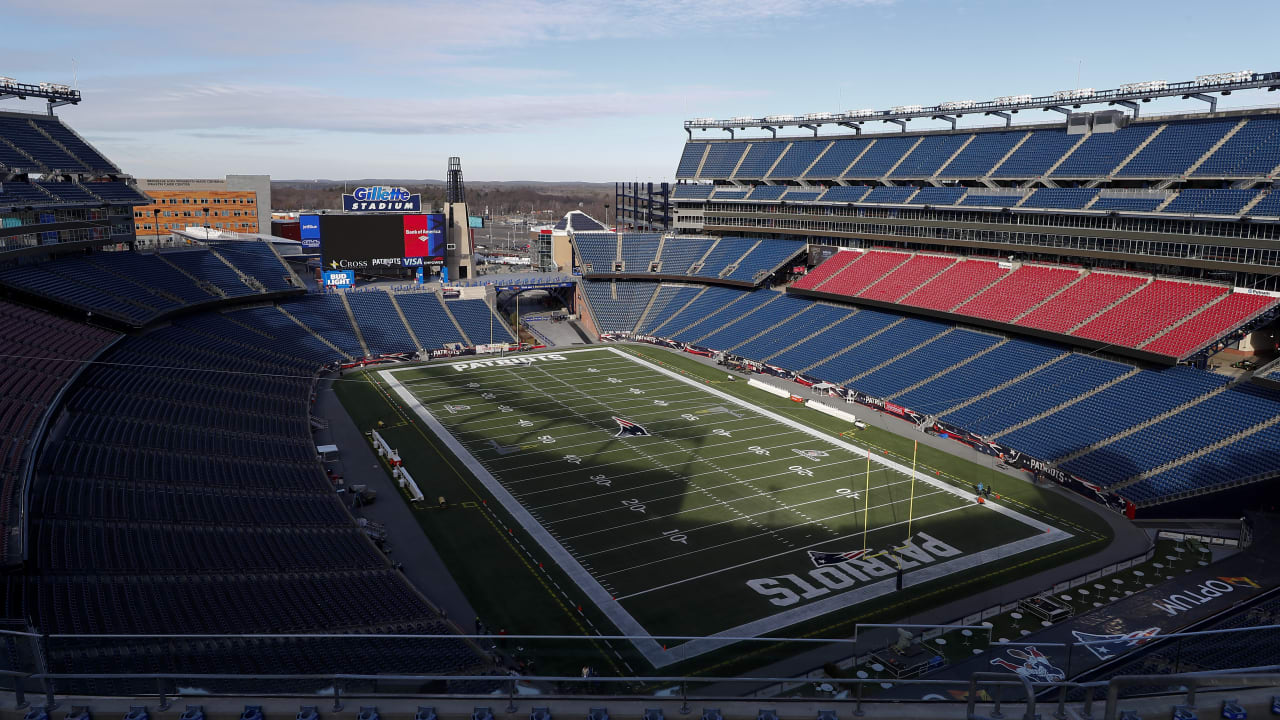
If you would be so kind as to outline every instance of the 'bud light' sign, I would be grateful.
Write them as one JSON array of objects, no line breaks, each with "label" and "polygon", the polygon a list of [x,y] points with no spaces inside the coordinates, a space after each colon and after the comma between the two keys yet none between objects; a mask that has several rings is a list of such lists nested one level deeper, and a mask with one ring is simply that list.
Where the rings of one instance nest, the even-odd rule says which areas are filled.
[{"label": "'bud light' sign", "polygon": [[354,271],[350,270],[339,270],[335,271],[323,271],[323,283],[325,287],[334,288],[349,288],[354,285],[355,275]]},{"label": "'bud light' sign", "polygon": [[421,211],[421,194],[412,194],[404,187],[374,186],[372,187],[358,187],[351,193],[342,195],[344,212],[409,212],[416,213]]}]

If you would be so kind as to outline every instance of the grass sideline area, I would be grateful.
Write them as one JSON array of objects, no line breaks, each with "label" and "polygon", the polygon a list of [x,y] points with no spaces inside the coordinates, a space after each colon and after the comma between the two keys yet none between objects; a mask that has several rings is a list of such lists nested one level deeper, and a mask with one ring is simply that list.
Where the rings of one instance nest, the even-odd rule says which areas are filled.
[{"label": "grass sideline area", "polygon": [[[659,348],[624,346],[619,349],[693,381],[683,384],[613,354],[592,373],[563,366],[498,367],[475,375],[453,371],[447,364],[395,370],[432,408],[468,406],[468,410],[441,414],[450,431],[500,479],[505,473],[540,520],[555,531],[627,611],[651,633],[703,635],[770,617],[778,611],[769,599],[792,600],[791,594],[830,595],[803,572],[815,569],[802,555],[809,548],[841,552],[860,548],[866,477],[864,466],[796,430],[754,415],[699,392],[701,384],[836,439],[848,438],[891,459],[910,462],[912,439],[869,427],[850,438],[847,423],[727,379],[723,371]],[[359,382],[337,383],[339,396],[362,431],[383,423],[382,435],[397,448],[430,499],[444,494],[451,508],[416,508],[420,522],[487,623],[512,633],[587,634],[617,632],[550,558],[423,424],[394,399],[372,371]],[[963,491],[980,481],[992,486],[1010,508],[1071,535],[1037,552],[993,559],[969,570],[766,630],[790,636],[838,637],[854,623],[898,619],[945,601],[950,591],[976,592],[1101,549],[1110,538],[1108,526],[1092,511],[1054,493],[922,445],[917,456],[919,475]],[[909,478],[879,465],[872,472],[868,549],[881,554],[901,541],[907,504],[914,502],[913,535],[922,531],[968,554],[1026,537],[1028,529],[921,481],[914,500],[908,499]],[[712,652],[676,665],[681,672],[714,671],[777,659],[800,648],[750,645],[734,653]],[[652,420],[636,421],[657,431],[648,437],[618,438],[600,434],[619,407],[636,416],[642,408]],[[800,578],[788,594],[752,591],[745,580]],[[599,651],[612,662],[636,672],[635,653],[601,642]],[[627,475],[645,478],[660,494],[629,497],[653,489],[619,493]],[[720,423],[702,423],[711,402],[721,402]],[[649,458],[635,451],[643,442],[666,452]],[[574,402],[548,404],[552,388]],[[822,458],[783,454],[794,450],[827,452]],[[595,484],[600,470],[608,470],[610,486]],[[603,401],[593,416],[573,416]],[[690,485],[716,476],[714,488]],[[526,429],[506,428],[522,420],[532,424]],[[619,379],[614,393],[603,377]],[[580,665],[581,645],[569,656]],[[586,389],[600,374],[602,388]],[[738,436],[714,435],[715,426]],[[664,591],[672,581],[685,586]]]}]

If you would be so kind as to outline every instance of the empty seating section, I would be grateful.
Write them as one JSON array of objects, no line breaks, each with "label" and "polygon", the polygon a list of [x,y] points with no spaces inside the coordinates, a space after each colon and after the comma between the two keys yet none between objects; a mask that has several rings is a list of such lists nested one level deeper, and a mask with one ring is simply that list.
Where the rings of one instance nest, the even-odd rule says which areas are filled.
[{"label": "empty seating section", "polygon": [[1011,207],[1019,203],[1024,196],[1020,193],[1013,194],[1006,192],[1002,192],[971,190],[960,202],[960,206],[999,207]]},{"label": "empty seating section", "polygon": [[1101,196],[1090,206],[1090,210],[1142,212],[1154,212],[1160,204],[1165,201],[1167,197],[1108,196],[1107,196]]},{"label": "empty seating section", "polygon": [[[141,325],[154,319],[164,313],[179,307],[179,303],[160,296],[152,295],[133,285],[109,283],[98,274],[73,276],[55,272],[54,268],[71,269],[80,265],[63,259],[62,261],[31,266],[23,266],[0,272],[0,284],[44,297],[63,305],[82,311],[106,316],[134,325]],[[97,287],[98,283],[110,287],[113,292],[107,292]]]},{"label": "empty seating section", "polygon": [[6,354],[4,375],[0,378],[0,558],[9,563],[9,544],[14,538],[14,523],[25,500],[20,496],[23,470],[39,422],[58,394],[79,368],[116,338],[116,334],[11,303],[0,302],[0,338]]},{"label": "empty seating section", "polygon": [[1125,165],[1116,173],[1116,177],[1163,177],[1173,175],[1182,175],[1233,127],[1237,124],[1238,120],[1205,120],[1170,123]]},{"label": "empty seating section", "polygon": [[707,143],[697,142],[690,142],[685,145],[677,168],[676,175],[677,178],[694,178],[699,165],[706,150]]},{"label": "empty seating section", "polygon": [[956,329],[942,335],[899,360],[876,370],[855,380],[852,384],[855,388],[875,397],[885,398],[898,393],[910,386],[923,381],[999,343],[1001,338],[991,335],[965,330]]},{"label": "empty seating section", "polygon": [[1034,191],[1020,207],[1058,209],[1082,209],[1100,192],[1095,188],[1041,188]]},{"label": "empty seating section", "polygon": [[[709,315],[724,309],[726,305],[744,295],[744,291],[739,289],[713,286],[707,288],[685,307],[668,316],[667,321],[656,328],[653,334],[663,337],[672,337],[684,329],[708,319]],[[718,327],[714,325],[707,328],[708,332]]]},{"label": "empty seating section", "polygon": [[765,141],[763,142],[752,142],[736,171],[733,177],[742,178],[762,178],[767,174],[789,143],[785,141]]},{"label": "empty seating section", "polygon": [[782,199],[792,202],[810,202],[815,201],[822,196],[825,190],[800,189],[792,188],[787,190]]},{"label": "empty seating section", "polygon": [[[852,378],[867,372],[910,349],[935,337],[947,329],[947,325],[934,321],[912,318],[904,318],[880,334],[872,341],[859,345],[856,352],[847,352],[836,356],[812,368],[809,372],[820,379],[839,384],[849,383]],[[851,342],[857,338],[850,338]]]},{"label": "empty seating section", "polygon": [[[796,314],[813,306],[809,300],[776,292],[758,291],[734,306],[734,314],[737,319],[727,326],[698,341],[700,345],[717,350],[733,349],[758,334]],[[790,337],[796,331],[788,324],[784,329],[780,328],[777,334]],[[747,313],[748,307],[754,307],[753,311]]]},{"label": "empty seating section", "polygon": [[729,178],[743,155],[748,143],[742,142],[721,142],[719,143],[711,143],[699,174],[700,178]]},{"label": "empty seating section", "polygon": [[919,411],[932,414],[940,413],[1012,380],[1065,354],[1062,349],[1018,339],[1013,339],[999,347],[916,388],[893,397],[895,402]]},{"label": "empty seating section", "polygon": [[[1123,482],[1137,474],[1151,470],[1195,452],[1208,445],[1225,440],[1253,426],[1280,416],[1280,403],[1274,393],[1245,385],[1220,392],[1167,418],[1064,464],[1064,468],[1105,486]],[[1255,474],[1244,469],[1237,477],[1246,477]]]},{"label": "empty seating section", "polygon": [[904,187],[896,186],[873,187],[860,201],[866,203],[874,203],[897,204],[906,203],[911,196],[916,192],[917,188],[908,186]]},{"label": "empty seating section", "polygon": [[718,240],[707,256],[701,267],[693,274],[700,277],[717,278],[731,264],[736,262],[744,256],[758,241],[753,239],[725,237]]},{"label": "empty seating section", "polygon": [[12,207],[19,208],[28,206],[37,207],[44,207],[58,204],[58,200],[45,191],[38,185],[20,182],[0,182],[0,207]]},{"label": "empty seating section", "polygon": [[1219,296],[1228,292],[1227,287],[1167,280],[1155,280],[1148,285],[1071,333],[1072,335],[1130,347],[1134,347]]},{"label": "empty seating section", "polygon": [[939,178],[959,178],[982,177],[988,175],[994,166],[1024,137],[1026,132],[994,132],[976,133],[974,139],[937,173]]},{"label": "empty seating section", "polygon": [[[210,301],[218,296],[202,288],[187,275],[162,260],[158,256],[127,252],[105,252],[83,258],[85,266],[77,268],[81,259],[76,259],[69,270],[76,274],[86,274],[96,270],[111,277],[117,287],[126,284],[136,286],[153,294],[157,291],[178,302],[192,304]],[[62,267],[68,267],[67,261],[62,261]]]},{"label": "empty seating section", "polygon": [[956,308],[955,312],[1002,322],[1010,322],[1081,277],[1078,269],[1025,264],[1018,268],[978,295]]},{"label": "empty seating section", "polygon": [[1067,135],[1065,130],[1041,130],[1032,132],[1030,137],[1024,142],[990,173],[991,177],[1004,178],[1034,178],[1042,176],[1080,140],[1079,136]]},{"label": "empty seating section", "polygon": [[1192,494],[1213,489],[1217,486],[1275,473],[1275,458],[1280,456],[1280,424],[1274,424],[1221,447],[1172,467],[1119,490],[1123,496],[1139,504],[1158,501],[1182,494]]},{"label": "empty seating section", "polygon": [[721,189],[717,188],[712,194],[710,199],[717,200],[744,200],[747,196],[750,190],[740,189]]},{"label": "empty seating section", "polygon": [[707,184],[678,184],[673,188],[671,197],[674,199],[705,199],[709,197],[714,189],[714,186]]},{"label": "empty seating section", "polygon": [[972,137],[966,134],[944,134],[924,137],[921,141],[889,175],[894,178],[928,178],[936,174],[941,166],[945,163]]},{"label": "empty seating section", "polygon": [[[807,337],[840,320],[852,316],[853,310],[816,303],[806,303],[806,309],[798,315],[789,319],[784,327],[757,337],[733,349],[734,353],[756,361],[762,362],[792,345],[801,342]],[[776,319],[793,305],[781,307],[782,313],[774,314],[771,310],[768,314]]]},{"label": "empty seating section", "polygon": [[1072,354],[1006,387],[961,408],[956,408],[942,416],[942,420],[983,435],[991,435],[1038,415],[1121,376],[1132,370],[1130,366],[1081,354]]},{"label": "empty seating section", "polygon": [[847,266],[822,285],[821,291],[849,296],[855,296],[910,259],[911,255],[898,252],[869,251],[865,253],[859,258]]},{"label": "empty seating section", "polygon": [[770,363],[794,371],[799,371],[839,355],[844,349],[899,320],[899,316],[890,313],[871,310],[859,310],[813,337],[781,352],[770,359]]},{"label": "empty seating section", "polygon": [[775,186],[761,185],[753,188],[748,194],[747,199],[752,200],[772,201],[780,199],[787,190],[787,186],[773,185]]},{"label": "empty seating section", "polygon": [[497,317],[486,301],[482,299],[460,299],[444,301],[446,308],[454,317],[463,331],[470,340],[472,345],[499,342],[511,343],[517,341],[509,327],[501,318]]},{"label": "empty seating section", "polygon": [[828,141],[794,141],[767,177],[788,178],[799,178],[804,172],[822,153],[832,143]]},{"label": "empty seating section", "polygon": [[838,178],[863,151],[867,146],[870,140],[836,140],[830,147],[813,165],[805,174],[804,178],[819,179],[831,179]]},{"label": "empty seating section", "polygon": [[8,143],[1,135],[0,138],[0,167],[16,170],[35,170],[40,168],[39,163],[33,160]]},{"label": "empty seating section", "polygon": [[854,185],[856,186],[837,186],[829,188],[821,197],[821,200],[832,202],[855,202],[859,201],[870,192],[871,188],[867,186]]},{"label": "empty seating section", "polygon": [[795,282],[793,286],[800,289],[815,289],[836,274],[850,263],[859,258],[863,254],[856,252],[838,252],[811,269],[808,273]]},{"label": "empty seating section", "polygon": [[670,275],[686,275],[692,265],[700,260],[707,252],[715,241],[715,238],[691,237],[685,237],[675,236],[664,241],[660,258],[661,265],[660,273]]},{"label": "empty seating section", "polygon": [[447,313],[439,296],[433,292],[404,292],[395,294],[395,299],[414,334],[425,350],[440,349],[451,343],[467,344]]},{"label": "empty seating section", "polygon": [[258,241],[250,242],[242,241],[212,244],[209,248],[219,254],[241,272],[257,280],[263,287],[266,292],[281,292],[301,289],[290,270],[267,243]]},{"label": "empty seating section", "polygon": [[84,172],[87,167],[35,127],[28,116],[2,114],[0,118],[0,138],[7,141],[27,155],[34,159],[35,163],[27,163],[27,166],[48,168],[52,170],[60,170],[72,172]]},{"label": "empty seating section", "polygon": [[641,334],[653,334],[655,330],[705,289],[701,286],[689,285],[668,285],[664,284],[659,287],[656,293],[650,310],[637,325],[637,332]]},{"label": "empty seating section", "polygon": [[622,235],[621,250],[625,271],[629,273],[636,272],[647,272],[657,253],[660,238],[659,234],[648,234],[637,233]]},{"label": "empty seating section", "polygon": [[904,304],[930,309],[948,311],[972,297],[1008,273],[1007,269],[1001,268],[998,262],[968,259],[962,259],[899,301]]},{"label": "empty seating section", "polygon": [[1271,217],[1280,217],[1280,192],[1272,190],[1246,212],[1246,216]]},{"label": "empty seating section", "polygon": [[1051,173],[1049,177],[1061,177],[1090,178],[1108,175],[1149,137],[1160,126],[1154,123],[1134,125],[1109,133],[1093,133],[1065,160]]},{"label": "empty seating section", "polygon": [[723,276],[727,279],[755,282],[757,274],[772,271],[786,261],[794,257],[804,250],[806,246],[802,241],[765,239],[738,260],[738,266],[731,272]]},{"label": "empty seating section", "polygon": [[345,293],[345,297],[362,336],[371,353],[376,356],[388,353],[416,353],[418,348],[396,309],[390,295],[381,290],[369,291]]},{"label": "empty seating section", "polygon": [[306,332],[299,332],[299,326],[278,307],[257,307],[246,309],[237,309],[224,314],[227,319],[262,333],[271,339],[280,338],[287,338],[291,345],[289,349],[291,354],[308,360],[318,367],[338,359],[338,354],[330,347],[313,334]]},{"label": "empty seating section", "polygon": [[1258,195],[1258,190],[1227,189],[1183,189],[1159,212],[1166,213],[1230,215],[1236,215],[1252,200]]},{"label": "empty seating section", "polygon": [[[587,298],[598,331],[606,333],[631,332],[648,302],[648,298],[644,298],[644,303],[637,308],[634,302],[624,301],[621,293],[614,299],[616,281],[585,281],[580,285]],[[650,298],[657,285],[644,283]]]},{"label": "empty seating section", "polygon": [[724,302],[721,306],[705,310],[702,319],[668,336],[672,339],[681,342],[694,342],[715,349],[723,349],[723,345],[708,345],[703,340],[708,336],[715,335],[735,324],[737,320],[750,315],[761,306],[778,297],[778,293],[765,291],[740,294],[738,299]]},{"label": "empty seating section", "polygon": [[203,249],[197,250],[182,250],[162,253],[159,258],[187,274],[216,287],[229,297],[235,297],[255,294],[257,291],[246,284],[238,273],[218,256]]},{"label": "empty seating section", "polygon": [[42,181],[35,183],[58,200],[61,204],[79,204],[100,205],[101,201],[88,192],[84,187],[75,182]]},{"label": "empty seating section", "polygon": [[1270,175],[1280,166],[1280,117],[1274,114],[1249,118],[1245,125],[1240,129],[1197,168],[1190,174],[1194,177],[1256,177]]},{"label": "empty seating section", "polygon": [[1019,319],[1019,324],[1053,332],[1064,333],[1079,325],[1143,285],[1145,278],[1134,275],[1092,272],[1044,304]]},{"label": "empty seating section", "polygon": [[33,117],[31,122],[66,149],[92,171],[100,173],[118,173],[119,169],[85,141],[55,118],[43,117]]},{"label": "empty seating section", "polygon": [[966,188],[943,187],[923,187],[910,199],[909,204],[918,205],[937,205],[942,206],[953,205],[963,197],[966,192]]},{"label": "empty seating section", "polygon": [[1057,458],[1082,449],[1224,385],[1229,380],[1224,376],[1183,368],[1174,367],[1162,372],[1142,371],[1082,400],[1002,437],[1003,442],[1039,458]]},{"label": "empty seating section", "polygon": [[1183,322],[1173,329],[1141,346],[1144,350],[1179,357],[1195,351],[1216,340],[1248,321],[1261,312],[1277,304],[1277,299],[1268,296],[1233,292]]},{"label": "empty seating section", "polygon": [[84,188],[107,203],[116,204],[143,205],[151,202],[148,198],[131,186],[123,182],[115,181],[108,182],[88,182],[83,184]]},{"label": "empty seating section", "polygon": [[573,240],[578,252],[581,263],[584,267],[589,265],[592,273],[607,273],[613,271],[613,265],[617,258],[617,235],[613,233],[585,233],[579,232],[573,234]]},{"label": "empty seating section", "polygon": [[867,150],[845,173],[843,177],[872,179],[885,176],[889,171],[920,138],[914,137],[901,137],[892,136],[877,138]]},{"label": "empty seating section", "polygon": [[360,358],[366,356],[340,296],[334,295],[309,295],[282,304],[281,307],[303,324],[308,329],[331,343],[344,353],[352,358]]},{"label": "empty seating section", "polygon": [[857,295],[867,299],[894,302],[908,294],[956,262],[957,258],[952,256],[917,254],[870,286]]}]

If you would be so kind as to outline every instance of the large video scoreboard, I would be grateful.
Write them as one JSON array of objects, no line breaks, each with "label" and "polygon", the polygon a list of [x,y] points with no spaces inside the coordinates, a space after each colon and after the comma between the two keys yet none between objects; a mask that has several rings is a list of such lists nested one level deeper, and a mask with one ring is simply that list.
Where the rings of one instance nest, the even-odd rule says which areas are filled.
[{"label": "large video scoreboard", "polygon": [[401,274],[390,271],[402,268],[413,268],[444,263],[446,247],[446,219],[444,214],[353,214],[309,215],[299,218],[303,246],[315,249],[317,242],[324,268],[328,270],[350,270],[373,274]]}]

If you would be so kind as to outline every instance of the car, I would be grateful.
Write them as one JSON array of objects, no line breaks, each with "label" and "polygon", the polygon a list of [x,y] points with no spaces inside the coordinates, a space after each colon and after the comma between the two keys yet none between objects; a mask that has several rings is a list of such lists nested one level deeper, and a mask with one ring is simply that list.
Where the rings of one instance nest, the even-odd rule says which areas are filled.
[{"label": "car", "polygon": [[1227,720],[1245,720],[1247,717],[1247,713],[1237,701],[1233,699],[1224,700],[1221,713],[1221,717]]}]

